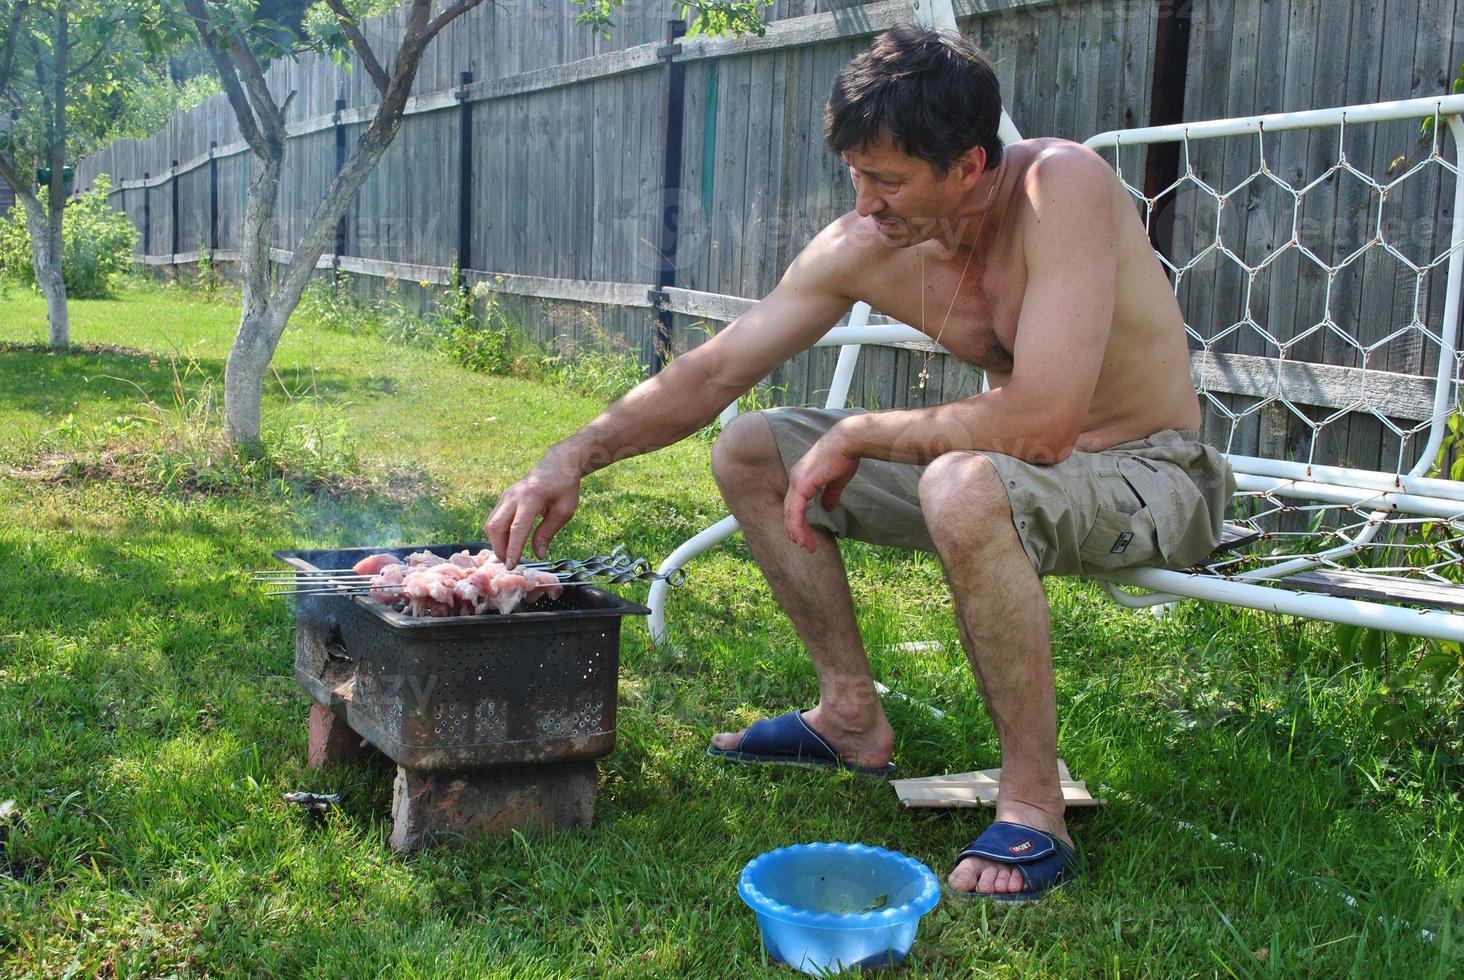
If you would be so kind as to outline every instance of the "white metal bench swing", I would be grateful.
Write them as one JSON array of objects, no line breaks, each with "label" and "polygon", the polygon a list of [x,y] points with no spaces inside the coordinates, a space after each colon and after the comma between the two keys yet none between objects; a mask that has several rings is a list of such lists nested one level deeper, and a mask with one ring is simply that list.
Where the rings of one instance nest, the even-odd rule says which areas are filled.
[{"label": "white metal bench swing", "polygon": [[[1199,330],[1186,319],[1195,384],[1208,416],[1205,437],[1226,452],[1239,482],[1224,546],[1202,566],[1183,571],[1144,568],[1099,579],[1108,596],[1131,609],[1196,599],[1443,640],[1464,641],[1464,585],[1458,585],[1464,548],[1464,482],[1428,477],[1452,424],[1458,426],[1463,361],[1457,347],[1464,257],[1464,183],[1459,174],[1464,94],[1378,104],[1112,131],[1085,141],[1109,157],[1149,224],[1165,197],[1176,205],[1176,227],[1187,228],[1183,260],[1161,256],[1179,292],[1221,267],[1237,279],[1241,308]],[[815,345],[840,347],[824,407],[845,407],[862,343],[930,345],[926,335],[907,325],[886,321],[871,325],[871,307],[861,302]],[[1380,182],[1347,160],[1348,131],[1409,120],[1414,134],[1426,119],[1434,120],[1427,149],[1392,161],[1401,172]],[[1363,240],[1350,255],[1325,259],[1307,236],[1316,232],[1303,217],[1309,199],[1336,206],[1337,186],[1347,181],[1366,203]],[[1258,193],[1291,208],[1288,240],[1253,243],[1266,254],[1254,256],[1222,231],[1228,212]],[[1270,332],[1262,319],[1266,287],[1303,270],[1315,282],[1321,309],[1317,321]],[[1182,162],[1176,184],[1149,198],[1124,176],[1125,150],[1178,143]],[[1341,426],[1356,418],[1374,420],[1397,454],[1377,469],[1351,467],[1335,446]],[[1363,303],[1344,293],[1370,270],[1385,267],[1412,301],[1400,322],[1365,324],[1366,309],[1393,318],[1393,304]],[[658,569],[667,574],[734,534],[740,526],[730,515],[679,545]],[[1421,213],[1451,218],[1409,228],[1403,242],[1386,205],[1430,184],[1438,189]],[[1302,434],[1284,459],[1238,451],[1279,416]],[[1269,162],[1282,141],[1331,150],[1319,172],[1288,182],[1280,172],[1304,174],[1295,161]],[[1230,189],[1218,190],[1201,176],[1205,164],[1237,157],[1236,145],[1259,164]],[[666,642],[666,583],[660,580],[650,589],[650,631],[656,642]],[[1355,365],[1326,364],[1315,353],[1327,347]],[[1404,350],[1418,374],[1388,369]],[[1004,112],[1001,136],[1006,143],[1021,138]],[[1227,351],[1242,344],[1265,351],[1260,355]],[[724,424],[737,414],[736,402],[721,415]],[[1281,212],[1278,239],[1289,224]]]}]

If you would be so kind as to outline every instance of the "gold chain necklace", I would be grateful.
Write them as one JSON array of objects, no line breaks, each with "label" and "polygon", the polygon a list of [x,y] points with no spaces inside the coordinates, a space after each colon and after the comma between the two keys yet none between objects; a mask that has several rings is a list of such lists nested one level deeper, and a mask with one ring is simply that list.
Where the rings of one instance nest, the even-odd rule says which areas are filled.
[{"label": "gold chain necklace", "polygon": [[[934,339],[934,344],[939,345],[940,339],[951,314],[960,289],[980,241],[984,226],[996,189],[1000,182],[999,172],[994,179],[978,227],[977,233],[970,248],[966,262],[954,288],[952,298],[941,324]],[[925,253],[922,249],[920,253],[921,279],[921,325],[925,325]],[[934,351],[927,351],[918,377],[920,390],[924,391],[929,376],[928,367]]]}]

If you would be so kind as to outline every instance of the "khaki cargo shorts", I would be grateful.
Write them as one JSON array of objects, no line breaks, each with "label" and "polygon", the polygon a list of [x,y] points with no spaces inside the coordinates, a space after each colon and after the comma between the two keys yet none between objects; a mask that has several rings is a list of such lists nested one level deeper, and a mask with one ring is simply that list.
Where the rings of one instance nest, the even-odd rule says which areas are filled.
[{"label": "khaki cargo shorts", "polygon": [[[1192,430],[1167,430],[1096,453],[1075,452],[1058,465],[1034,465],[997,452],[981,451],[1002,477],[1018,535],[1038,575],[1079,575],[1135,567],[1185,568],[1206,558],[1220,542],[1225,509],[1236,486],[1223,454],[1200,441]],[[882,545],[935,551],[919,505],[918,485],[925,466],[865,458],[833,511],[825,511],[815,497],[808,510],[809,523],[840,536]],[[836,422],[863,409],[830,410],[792,407],[763,410],[788,470]]]}]

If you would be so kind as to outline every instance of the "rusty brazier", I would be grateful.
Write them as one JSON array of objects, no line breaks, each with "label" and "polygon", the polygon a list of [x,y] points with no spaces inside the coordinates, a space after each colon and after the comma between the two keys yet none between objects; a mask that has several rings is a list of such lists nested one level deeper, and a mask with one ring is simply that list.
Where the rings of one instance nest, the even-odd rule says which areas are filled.
[{"label": "rusty brazier", "polygon": [[[522,612],[431,619],[405,616],[364,596],[300,596],[297,607],[295,676],[322,709],[312,713],[312,765],[350,754],[364,740],[398,765],[393,801],[394,847],[411,850],[444,833],[502,832],[534,822],[564,827],[590,823],[597,781],[594,760],[614,750],[620,618],[650,611],[596,587],[577,585]],[[487,547],[480,543],[384,548],[355,548],[281,551],[275,557],[300,570],[348,568],[366,555],[384,552],[401,556],[424,549],[440,556]]]}]

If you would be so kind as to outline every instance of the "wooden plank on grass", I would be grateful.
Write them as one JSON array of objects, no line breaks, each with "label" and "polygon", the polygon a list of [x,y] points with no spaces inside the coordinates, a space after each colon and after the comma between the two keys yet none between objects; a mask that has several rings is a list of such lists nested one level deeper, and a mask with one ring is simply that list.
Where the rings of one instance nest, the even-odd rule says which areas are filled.
[{"label": "wooden plank on grass", "polygon": [[[899,799],[908,807],[991,807],[995,805],[1000,785],[1001,768],[927,777],[889,780]],[[1083,781],[1073,779],[1064,761],[1058,759],[1058,775],[1066,803],[1069,807],[1104,806],[1107,800],[1093,798]]]}]

